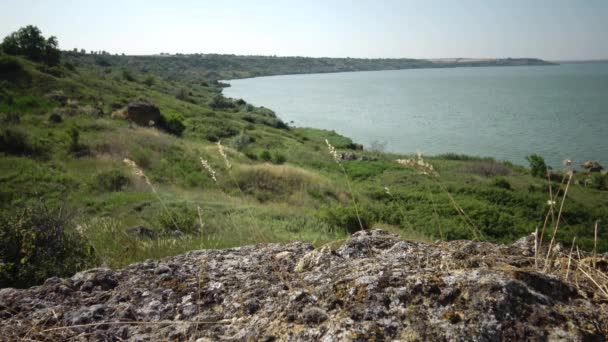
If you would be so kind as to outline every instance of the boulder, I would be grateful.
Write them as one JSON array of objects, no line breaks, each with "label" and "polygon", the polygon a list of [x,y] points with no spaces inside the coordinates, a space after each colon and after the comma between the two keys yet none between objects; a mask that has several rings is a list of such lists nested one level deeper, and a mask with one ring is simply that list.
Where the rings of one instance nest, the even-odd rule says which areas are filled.
[{"label": "boulder", "polygon": [[585,169],[589,172],[599,172],[604,168],[597,162],[593,161],[589,160],[590,161],[585,161],[585,162],[581,164],[581,167]]},{"label": "boulder", "polygon": [[62,117],[61,115],[57,113],[54,113],[50,115],[48,119],[50,121],[48,122],[57,123],[61,123],[62,121]]},{"label": "boulder", "polygon": [[140,101],[136,102],[133,102],[128,105],[125,112],[126,118],[139,125],[144,126],[151,126],[156,124],[160,122],[161,114],[159,108],[153,104],[147,102]]},{"label": "boulder", "polygon": [[[120,269],[97,268],[79,273],[68,279],[51,278],[42,285],[26,289],[0,289],[0,340],[13,341],[27,340],[62,341],[82,340],[117,341],[216,341],[220,340],[251,341],[525,341],[605,341],[608,336],[608,302],[594,284],[573,268],[568,282],[563,275],[564,265],[554,267],[555,274],[534,267],[534,258],[527,254],[534,239],[532,235],[511,246],[462,240],[429,244],[402,240],[399,236],[380,230],[368,230],[354,233],[338,249],[332,250],[329,246],[316,250],[308,243],[271,244],[212,250],[198,250],[160,260],[145,260]],[[555,262],[568,260],[566,251],[555,256]],[[599,255],[595,264],[606,261]]]}]

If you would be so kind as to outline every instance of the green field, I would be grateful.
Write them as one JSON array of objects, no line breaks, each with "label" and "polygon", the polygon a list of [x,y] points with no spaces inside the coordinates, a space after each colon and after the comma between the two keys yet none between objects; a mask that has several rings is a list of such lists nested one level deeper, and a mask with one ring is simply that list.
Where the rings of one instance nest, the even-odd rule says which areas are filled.
[{"label": "green field", "polygon": [[[547,216],[549,193],[563,194],[568,179],[551,181],[531,175],[529,169],[488,158],[448,155],[423,158],[437,170],[437,176],[424,175],[419,169],[398,164],[395,160],[415,157],[358,149],[351,139],[323,129],[289,127],[268,108],[255,107],[242,100],[223,98],[218,79],[266,74],[301,72],[307,67],[294,60],[272,69],[272,58],[266,58],[264,68],[251,63],[234,64],[234,57],[214,56],[218,71],[213,75],[213,64],[203,56],[153,56],[140,58],[63,52],[60,64],[52,66],[0,53],[0,205],[2,229],[0,239],[0,285],[28,286],[52,275],[68,275],[76,270],[97,265],[120,267],[136,261],[178,254],[190,250],[272,242],[309,241],[318,246],[341,240],[358,229],[380,227],[417,241],[472,239],[509,243],[546,225],[545,241],[551,238],[563,196],[558,196],[552,213]],[[608,230],[602,225],[608,221],[608,193],[598,174],[593,176],[578,171],[569,183],[556,238],[569,247],[574,236],[580,249],[593,249],[595,222],[600,219],[598,251],[608,251]],[[158,106],[165,119],[184,124],[183,133],[167,127],[140,127],[115,114],[119,109],[136,100],[146,100]],[[365,160],[336,162],[328,150],[326,139],[341,153],[353,153]],[[133,234],[128,228],[145,225],[156,233],[153,238]],[[134,161],[147,177],[149,184],[124,162],[125,158]],[[203,157],[216,172],[217,183],[200,163]],[[230,169],[218,150],[218,141],[223,146]],[[61,122],[50,121],[50,114],[59,114]],[[65,95],[65,102],[48,94]],[[586,179],[593,179],[591,186],[582,186]]]}]

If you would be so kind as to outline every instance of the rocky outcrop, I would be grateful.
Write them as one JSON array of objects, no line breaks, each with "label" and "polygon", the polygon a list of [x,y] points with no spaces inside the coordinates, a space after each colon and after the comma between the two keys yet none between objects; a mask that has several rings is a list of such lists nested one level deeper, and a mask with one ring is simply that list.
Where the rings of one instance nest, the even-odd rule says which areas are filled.
[{"label": "rocky outcrop", "polygon": [[126,118],[141,126],[150,126],[156,124],[160,122],[161,115],[160,111],[158,107],[152,104],[147,102],[140,101],[130,103],[123,112]]},{"label": "rocky outcrop", "polygon": [[582,163],[581,166],[583,168],[589,172],[600,172],[603,168],[598,162],[592,161],[586,161]]},{"label": "rocky outcrop", "polygon": [[523,240],[511,246],[465,241],[441,242],[430,245],[405,241],[383,231],[363,231],[355,234],[337,249],[326,247],[315,249],[307,243],[271,244],[220,250],[200,250],[158,261],[150,260],[132,265],[120,270],[95,269],[79,273],[69,279],[49,278],[44,285],[25,290],[8,289],[0,290],[0,334],[3,340],[180,340],[199,341],[232,340],[337,340],[470,341],[529,340],[604,341],[608,333],[608,305],[556,277],[535,271],[529,241]]}]

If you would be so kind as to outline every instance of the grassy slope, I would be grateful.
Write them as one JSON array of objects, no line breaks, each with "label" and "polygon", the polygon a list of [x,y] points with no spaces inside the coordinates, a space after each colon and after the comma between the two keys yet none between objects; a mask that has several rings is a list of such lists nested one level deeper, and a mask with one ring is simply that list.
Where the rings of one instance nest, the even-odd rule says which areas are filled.
[{"label": "grassy slope", "polygon": [[[197,248],[232,246],[260,242],[306,240],[318,245],[340,239],[357,227],[348,184],[340,168],[327,152],[326,138],[341,151],[347,150],[352,140],[328,131],[306,128],[285,129],[270,110],[230,100],[221,109],[210,105],[222,90],[218,84],[193,77],[175,77],[197,69],[174,69],[165,57],[145,59],[148,70],[127,67],[130,59],[112,56],[109,65],[102,65],[92,56],[73,56],[66,59],[78,67],[73,71],[61,67],[62,77],[51,76],[39,65],[20,59],[23,70],[2,74],[0,111],[5,128],[25,132],[36,153],[29,154],[0,153],[0,209],[13,212],[42,198],[46,203],[67,205],[80,212],[77,221],[106,264],[116,266],[151,257],[159,257]],[[456,156],[433,157],[428,159],[440,173],[440,184],[394,162],[400,155],[356,151],[377,160],[343,162],[364,221],[398,232],[406,237],[425,240],[473,238],[472,229],[455,210],[446,189],[489,240],[507,242],[529,233],[542,224],[547,207],[546,181],[532,177],[522,168],[485,159]],[[572,185],[569,193],[558,238],[567,243],[576,235],[581,246],[590,249],[595,219],[608,220],[608,193]],[[110,117],[112,110],[136,99],[146,99],[158,105],[163,113],[178,113],[184,117],[186,128],[183,137],[176,137],[153,128],[131,126],[124,120]],[[156,240],[136,239],[124,231],[133,225],[144,225],[168,234]],[[100,186],[112,170],[129,176],[131,182],[120,191],[110,191]],[[513,190],[507,190],[494,185],[495,176],[485,177],[482,171],[488,167],[502,169]],[[133,159],[151,179],[155,192],[124,165],[123,158]],[[70,153],[68,131],[75,126],[80,133],[81,153]],[[66,107],[44,98],[44,93],[60,90],[72,100]],[[233,170],[227,170],[213,142],[219,138],[226,147]],[[214,183],[201,167],[199,157],[206,158],[218,173],[218,184]],[[266,150],[275,161],[280,154],[286,157],[286,164],[278,165],[259,159]],[[608,234],[605,230],[600,233],[599,249],[608,251]],[[62,113],[62,123],[50,123],[47,116],[54,112]],[[178,240],[170,235],[176,225],[186,234]],[[7,118],[9,113],[19,114],[19,123]],[[98,117],[92,114],[96,107],[106,113]],[[125,80],[124,70],[130,73],[134,81]],[[144,80],[152,76],[153,84],[145,85]],[[175,96],[179,89],[185,90],[180,99]],[[393,196],[386,195],[384,187],[389,187]]]}]

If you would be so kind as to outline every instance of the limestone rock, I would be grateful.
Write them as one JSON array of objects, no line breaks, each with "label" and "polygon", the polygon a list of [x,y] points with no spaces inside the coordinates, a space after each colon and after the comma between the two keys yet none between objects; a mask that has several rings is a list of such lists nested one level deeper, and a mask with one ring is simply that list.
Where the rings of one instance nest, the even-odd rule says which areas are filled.
[{"label": "limestone rock", "polygon": [[556,276],[537,271],[534,267],[534,259],[524,253],[530,249],[530,236],[512,245],[500,245],[484,242],[457,241],[426,244],[401,240],[398,236],[381,230],[357,232],[335,251],[325,247],[315,251],[310,244],[302,243],[260,245],[218,250],[201,250],[159,260],[147,260],[116,270],[101,268],[81,272],[68,279],[50,278],[43,285],[22,290],[0,289],[0,335],[2,340],[42,340],[55,341],[118,340],[141,341],[156,340],[189,341],[244,340],[332,341],[337,340],[519,341],[524,340],[604,341],[608,336],[608,301],[590,297],[587,290],[582,290]]},{"label": "limestone rock", "polygon": [[141,126],[148,126],[160,123],[161,114],[158,107],[148,102],[139,101],[137,102],[133,102],[128,105],[125,112],[126,118]]}]

